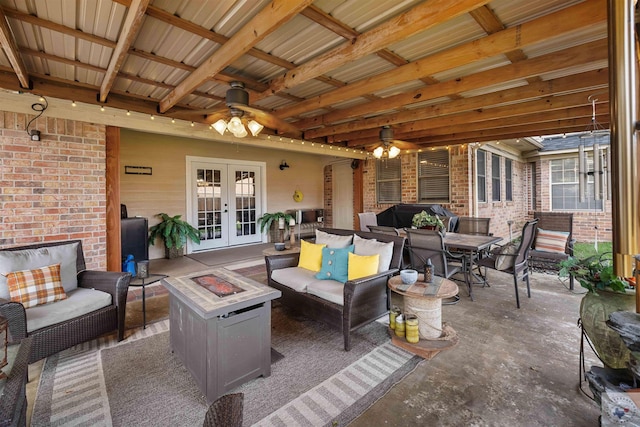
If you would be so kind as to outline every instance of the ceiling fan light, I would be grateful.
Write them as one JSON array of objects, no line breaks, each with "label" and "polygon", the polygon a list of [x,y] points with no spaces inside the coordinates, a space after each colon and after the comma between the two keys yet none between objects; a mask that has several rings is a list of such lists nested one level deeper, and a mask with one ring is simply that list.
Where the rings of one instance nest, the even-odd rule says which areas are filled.
[{"label": "ceiling fan light", "polygon": [[384,149],[382,146],[378,146],[373,152],[373,156],[378,159],[382,158],[382,157],[384,153]]},{"label": "ceiling fan light", "polygon": [[225,120],[224,119],[220,119],[217,121],[212,125],[215,130],[222,135],[224,135],[224,133],[227,127],[227,124]]},{"label": "ceiling fan light", "polygon": [[391,146],[389,149],[388,157],[391,159],[396,157],[400,154],[401,150],[397,147],[395,146]]},{"label": "ceiling fan light", "polygon": [[250,120],[247,125],[251,133],[254,137],[258,135],[264,127],[264,126],[254,120]]},{"label": "ceiling fan light", "polygon": [[243,126],[241,126],[238,132],[233,132],[234,136],[240,138],[246,137],[248,134],[246,128]]},{"label": "ceiling fan light", "polygon": [[239,133],[241,133],[243,129],[246,133],[246,130],[244,130],[244,126],[241,121],[239,117],[232,117],[229,122],[227,126],[228,130],[234,134]]}]

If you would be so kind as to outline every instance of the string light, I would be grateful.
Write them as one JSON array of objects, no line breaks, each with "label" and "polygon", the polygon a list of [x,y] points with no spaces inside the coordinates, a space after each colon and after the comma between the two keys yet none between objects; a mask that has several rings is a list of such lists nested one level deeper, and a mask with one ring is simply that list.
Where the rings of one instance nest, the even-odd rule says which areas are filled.
[{"label": "string light", "polygon": [[195,125],[193,121],[190,123],[191,128],[192,127],[196,126]]},{"label": "string light", "polygon": [[172,125],[173,124],[175,123],[175,119],[173,117],[171,120]]},{"label": "string light", "polygon": [[101,106],[100,109],[101,112],[104,112],[105,110],[104,106]]},{"label": "string light", "polygon": [[131,112],[128,110],[127,109],[126,115],[129,116],[131,115]]},{"label": "string light", "polygon": [[71,107],[76,107],[76,105],[77,105],[75,101],[72,101],[71,105],[73,106]]},{"label": "string light", "polygon": [[156,117],[152,114],[150,117],[151,120],[154,120],[155,118]]}]

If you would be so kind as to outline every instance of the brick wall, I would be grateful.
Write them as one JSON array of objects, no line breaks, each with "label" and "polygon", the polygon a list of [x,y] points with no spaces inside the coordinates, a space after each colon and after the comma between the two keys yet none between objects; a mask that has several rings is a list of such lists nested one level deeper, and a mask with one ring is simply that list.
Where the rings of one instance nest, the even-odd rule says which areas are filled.
[{"label": "brick wall", "polygon": [[25,130],[27,123],[35,116],[18,113],[0,111],[0,197],[0,248],[38,242],[82,239],[87,268],[104,270],[106,266],[106,201],[105,178],[105,126],[76,121],[43,117],[37,119],[31,126],[41,131],[41,141],[31,141]]}]

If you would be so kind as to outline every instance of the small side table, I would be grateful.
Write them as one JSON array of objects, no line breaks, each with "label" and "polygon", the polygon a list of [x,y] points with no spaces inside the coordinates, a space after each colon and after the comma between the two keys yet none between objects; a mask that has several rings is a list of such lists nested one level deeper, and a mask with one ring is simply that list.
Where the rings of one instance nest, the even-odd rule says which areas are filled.
[{"label": "small side table", "polygon": [[289,246],[284,249],[285,250],[279,251],[274,248],[276,247],[271,247],[263,250],[262,252],[263,256],[286,255],[299,253],[300,252],[300,248],[299,244],[294,246]]},{"label": "small side table", "polygon": [[143,329],[146,329],[146,316],[145,293],[145,286],[155,283],[167,277],[167,275],[159,274],[151,274],[145,278],[140,278],[136,277],[131,280],[129,286],[142,286],[142,300],[143,322]]}]

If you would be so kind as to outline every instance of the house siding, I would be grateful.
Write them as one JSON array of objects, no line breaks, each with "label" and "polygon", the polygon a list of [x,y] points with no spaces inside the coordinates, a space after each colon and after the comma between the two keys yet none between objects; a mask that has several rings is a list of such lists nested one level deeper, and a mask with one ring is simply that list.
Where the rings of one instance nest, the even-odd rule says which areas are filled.
[{"label": "house siding", "polygon": [[36,119],[31,127],[41,131],[41,141],[32,141],[26,131],[26,125],[35,116],[19,113],[0,111],[0,147],[2,168],[0,174],[0,247],[7,247],[40,242],[81,239],[88,269],[106,270],[106,157],[105,126],[78,121],[43,117]]}]

